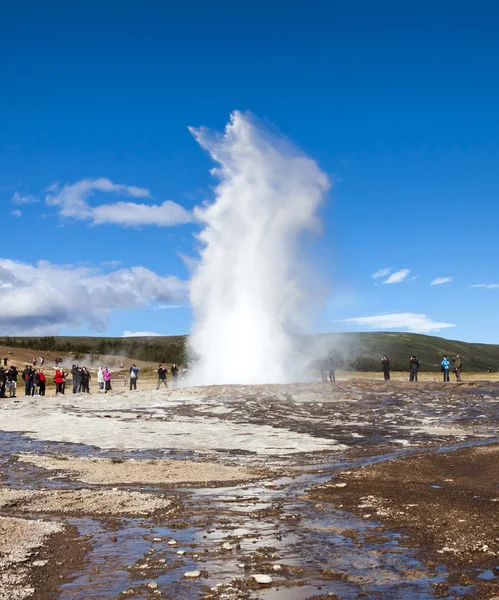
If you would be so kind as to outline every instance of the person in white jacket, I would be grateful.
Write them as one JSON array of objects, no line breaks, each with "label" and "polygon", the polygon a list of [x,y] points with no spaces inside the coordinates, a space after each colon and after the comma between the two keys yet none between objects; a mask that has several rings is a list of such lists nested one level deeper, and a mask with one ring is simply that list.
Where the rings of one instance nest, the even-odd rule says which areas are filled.
[{"label": "person in white jacket", "polygon": [[99,391],[103,391],[104,389],[104,376],[102,367],[99,367],[97,375],[98,385],[99,387]]}]

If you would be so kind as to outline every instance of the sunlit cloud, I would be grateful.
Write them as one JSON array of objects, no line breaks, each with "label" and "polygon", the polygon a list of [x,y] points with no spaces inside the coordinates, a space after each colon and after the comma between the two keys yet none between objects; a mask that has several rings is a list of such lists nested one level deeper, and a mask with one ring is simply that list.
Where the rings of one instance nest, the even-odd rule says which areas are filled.
[{"label": "sunlit cloud", "polygon": [[360,327],[367,327],[374,330],[404,330],[415,333],[428,333],[445,328],[453,327],[456,325],[448,323],[435,321],[423,314],[411,313],[393,313],[373,316],[359,317],[341,320],[340,322],[351,323]]}]

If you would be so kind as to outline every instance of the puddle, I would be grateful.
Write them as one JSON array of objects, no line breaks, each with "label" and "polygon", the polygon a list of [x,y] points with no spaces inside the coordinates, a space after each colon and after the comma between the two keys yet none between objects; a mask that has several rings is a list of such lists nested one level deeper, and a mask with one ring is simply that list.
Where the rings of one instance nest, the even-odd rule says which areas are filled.
[{"label": "puddle", "polygon": [[[92,535],[90,542],[94,548],[88,557],[88,563],[62,591],[60,600],[87,599],[91,587],[93,598],[109,598],[133,587],[137,598],[147,597],[151,590],[144,587],[151,582],[158,583],[158,590],[180,600],[202,596],[204,586],[212,586],[257,573],[270,573],[273,580],[272,588],[254,590],[252,597],[273,600],[295,598],[302,599],[315,594],[333,592],[343,599],[356,598],[367,591],[382,598],[431,598],[432,585],[444,580],[447,572],[442,568],[430,571],[416,560],[414,550],[405,547],[399,534],[385,531],[374,522],[367,522],[346,512],[325,508],[319,511],[312,502],[301,499],[307,487],[331,478],[330,473],[310,474],[274,481],[272,487],[253,483],[214,490],[185,489],[180,493],[184,507],[182,519],[188,526],[179,530],[172,523],[167,526],[149,519],[126,519],[115,525],[117,530],[111,532],[100,523],[92,520],[72,519],[71,523],[78,527],[82,535]],[[204,576],[198,580],[186,582],[184,572],[202,569]],[[348,535],[348,531],[355,531],[359,539],[372,537],[374,542],[358,544]],[[229,542],[232,550],[223,550],[222,545]],[[167,543],[172,538],[177,542],[174,547]],[[135,565],[153,565],[139,569]],[[118,541],[109,541],[113,535]],[[165,560],[158,569],[159,560]]]}]

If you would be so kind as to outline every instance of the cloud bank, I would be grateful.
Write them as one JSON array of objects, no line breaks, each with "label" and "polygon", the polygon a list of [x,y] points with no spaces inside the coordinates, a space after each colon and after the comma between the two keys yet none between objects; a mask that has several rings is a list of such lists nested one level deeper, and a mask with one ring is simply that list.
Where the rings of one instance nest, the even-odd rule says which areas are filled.
[{"label": "cloud bank", "polygon": [[404,330],[415,333],[428,333],[445,328],[454,327],[454,324],[434,321],[426,315],[413,313],[392,313],[382,315],[352,318],[343,320],[340,322],[352,323],[361,327],[365,326],[375,330]]},{"label": "cloud bank", "polygon": [[136,198],[152,198],[148,189],[120,184],[116,184],[104,177],[96,179],[84,179],[71,184],[67,184],[60,188],[58,184],[53,184],[46,190],[51,192],[45,196],[46,203],[57,208],[61,217],[65,218],[90,221],[92,225],[113,224],[128,227],[147,225],[155,225],[159,227],[170,226],[191,222],[192,218],[191,213],[175,202],[166,201],[158,205],[121,201],[93,206],[88,202],[89,198],[97,193],[109,193]]},{"label": "cloud bank", "polygon": [[4,335],[46,335],[57,334],[63,329],[77,329],[84,326],[97,331],[104,331],[112,310],[130,310],[143,308],[155,303],[184,302],[186,298],[187,283],[173,276],[161,276],[141,266],[120,269],[104,273],[98,269],[57,265],[43,260],[33,265],[0,258],[0,329]]}]

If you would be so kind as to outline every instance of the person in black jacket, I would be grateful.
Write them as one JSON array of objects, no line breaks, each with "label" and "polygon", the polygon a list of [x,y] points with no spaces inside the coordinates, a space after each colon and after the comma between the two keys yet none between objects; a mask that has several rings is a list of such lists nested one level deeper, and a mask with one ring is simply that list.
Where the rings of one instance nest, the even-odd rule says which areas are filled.
[{"label": "person in black jacket", "polygon": [[9,369],[7,373],[7,377],[9,390],[9,397],[16,397],[16,393],[18,374],[18,370],[13,364]]},{"label": "person in black jacket", "polygon": [[32,369],[30,366],[26,365],[26,366],[22,374],[23,379],[25,383],[25,396],[30,396],[32,391],[33,374]]},{"label": "person in black jacket", "polygon": [[390,360],[386,357],[388,356],[384,355],[381,362],[382,362],[382,368],[384,375],[384,380],[389,382],[390,378]]},{"label": "person in black jacket", "polygon": [[161,384],[162,384],[167,388],[168,388],[167,381],[167,369],[165,368],[160,364],[158,370],[157,369],[158,377],[157,390],[159,390]]},{"label": "person in black jacket", "polygon": [[90,393],[90,383],[91,375],[87,368],[83,367],[81,370],[81,391],[84,393]]},{"label": "person in black jacket", "polygon": [[418,380],[418,371],[420,364],[418,358],[417,360],[417,356],[413,355],[410,359],[410,381],[413,381],[417,382]]},{"label": "person in black jacket", "polygon": [[5,398],[6,385],[7,381],[7,374],[4,368],[0,366],[0,396],[1,398]]},{"label": "person in black jacket", "polygon": [[35,369],[33,372],[33,379],[31,395],[34,396],[38,396],[39,394],[39,389],[40,379],[38,371]]}]

